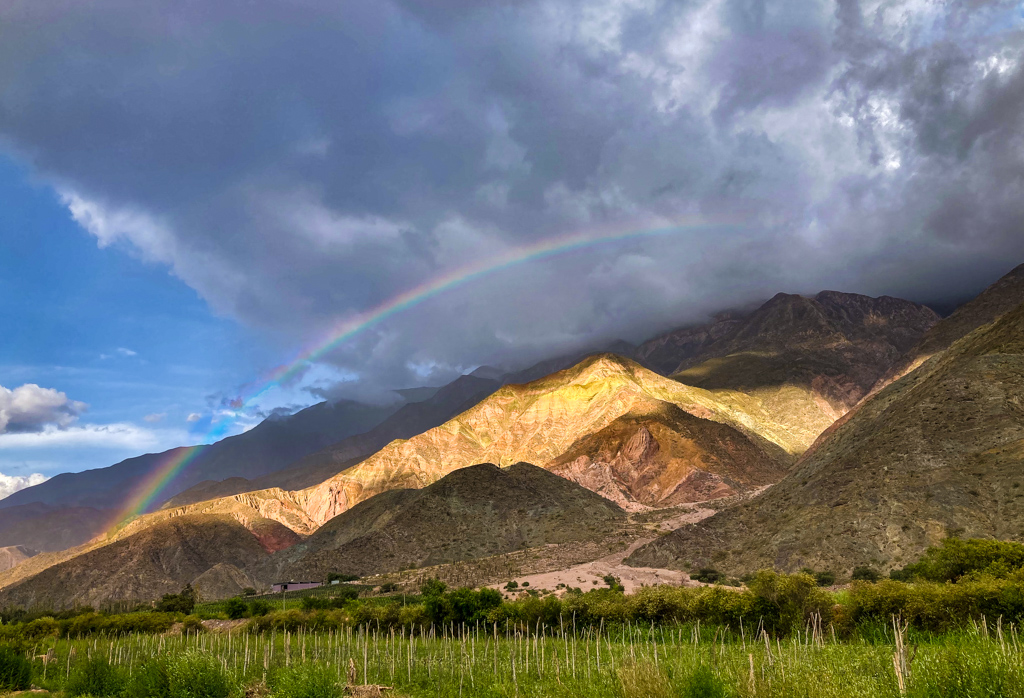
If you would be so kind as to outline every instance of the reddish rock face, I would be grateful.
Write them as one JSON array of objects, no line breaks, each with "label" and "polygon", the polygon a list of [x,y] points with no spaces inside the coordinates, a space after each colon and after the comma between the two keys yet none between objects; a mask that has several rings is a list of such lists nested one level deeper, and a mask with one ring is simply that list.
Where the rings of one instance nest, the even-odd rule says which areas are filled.
[{"label": "reddish rock face", "polygon": [[665,405],[646,413],[632,413],[625,415],[603,430],[582,439],[551,465],[552,471],[614,501],[627,510],[638,510],[720,498],[775,482],[785,475],[786,468],[738,430],[688,414],[671,405]]}]

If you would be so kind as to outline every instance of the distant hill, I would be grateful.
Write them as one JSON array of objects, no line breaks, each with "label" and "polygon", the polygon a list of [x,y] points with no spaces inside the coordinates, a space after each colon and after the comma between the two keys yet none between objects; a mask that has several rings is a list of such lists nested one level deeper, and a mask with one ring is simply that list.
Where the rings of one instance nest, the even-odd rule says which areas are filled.
[{"label": "distant hill", "polygon": [[362,433],[352,435],[291,463],[287,467],[257,478],[234,478],[230,481],[201,483],[171,498],[164,504],[164,508],[171,508],[216,497],[269,488],[302,489],[319,483],[356,463],[397,439],[406,439],[443,423],[491,394],[501,385],[501,381],[467,375],[435,390],[424,401],[404,405],[378,425]]},{"label": "distant hill", "polygon": [[419,490],[393,490],[364,501],[331,520],[304,542],[281,552],[266,562],[275,570],[267,574],[289,579],[322,579],[331,571],[363,575],[488,556],[540,545],[597,539],[614,531],[625,519],[625,513],[612,502],[541,468],[521,462],[502,469],[488,463],[462,468]]},{"label": "distant hill", "polygon": [[[1024,305],[1019,305],[992,323],[976,330],[864,402],[848,418],[825,434],[786,478],[754,500],[677,531],[636,551],[626,562],[636,565],[682,568],[688,565],[711,565],[733,573],[769,566],[791,571],[806,566],[848,574],[854,565],[867,564],[884,569],[903,566],[948,535],[1021,540],[1024,536]],[[973,324],[954,319],[962,328]]]},{"label": "distant hill", "polygon": [[[336,403],[319,403],[287,417],[269,418],[247,432],[223,440],[207,448],[163,490],[172,495],[205,480],[222,480],[234,476],[255,477],[277,470],[301,457],[351,435],[368,430],[396,411],[399,405],[382,407],[344,401]],[[0,501],[0,509],[35,503],[64,507],[88,507],[104,510],[118,509],[153,470],[168,459],[180,453],[181,449],[172,449],[166,452],[130,458],[110,467],[57,475],[43,483],[19,491]],[[0,538],[5,534],[0,521]]]},{"label": "distant hill", "polygon": [[[234,576],[238,583],[250,579],[242,570],[257,563],[269,554],[255,534],[236,520],[227,516],[206,515],[176,517],[140,531],[135,534],[47,568],[0,591],[0,606],[18,605],[25,607],[40,605],[57,608],[78,605],[101,605],[110,601],[156,599],[166,593],[177,593],[188,583],[196,582],[219,595],[231,590],[225,579]],[[240,592],[241,586],[237,583],[232,593]],[[267,526],[284,527],[270,522]],[[230,568],[239,573],[233,576]]]}]

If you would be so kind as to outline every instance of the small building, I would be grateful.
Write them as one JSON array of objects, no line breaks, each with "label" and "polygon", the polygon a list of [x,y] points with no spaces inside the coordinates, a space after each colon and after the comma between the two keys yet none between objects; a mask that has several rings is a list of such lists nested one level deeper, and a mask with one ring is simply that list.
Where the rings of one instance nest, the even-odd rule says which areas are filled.
[{"label": "small building", "polygon": [[286,582],[280,582],[272,584],[272,591],[275,593],[279,593],[287,591],[294,591],[315,588],[322,586],[322,582],[298,581],[290,581]]}]

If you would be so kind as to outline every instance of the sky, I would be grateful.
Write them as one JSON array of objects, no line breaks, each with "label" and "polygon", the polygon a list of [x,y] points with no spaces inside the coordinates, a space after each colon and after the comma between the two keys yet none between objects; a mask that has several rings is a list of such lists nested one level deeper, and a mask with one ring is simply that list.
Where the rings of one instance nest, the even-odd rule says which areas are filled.
[{"label": "sky", "polygon": [[[107,465],[129,456],[205,439],[212,420],[237,434],[274,409],[296,409],[327,396],[385,401],[393,388],[441,384],[479,365],[515,366],[620,338],[633,341],[783,292],[833,290],[900,296],[945,307],[964,299],[1024,260],[1024,5],[1018,2],[660,0],[459,0],[135,2],[124,0],[8,0],[0,5],[0,391],[0,495],[59,472]],[[554,241],[589,237],[615,239],[487,272],[394,314],[323,353],[240,409],[237,399],[343,324],[420,287]],[[669,234],[626,236],[655,228]]]}]

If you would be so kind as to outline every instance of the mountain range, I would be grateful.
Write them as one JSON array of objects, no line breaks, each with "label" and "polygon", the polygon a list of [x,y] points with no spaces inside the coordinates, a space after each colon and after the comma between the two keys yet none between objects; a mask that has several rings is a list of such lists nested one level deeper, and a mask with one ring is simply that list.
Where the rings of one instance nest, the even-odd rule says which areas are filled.
[{"label": "mountain range", "polygon": [[911,563],[929,546],[950,535],[1017,540],[1024,538],[1024,282],[1024,269],[1019,268],[962,309],[934,327],[906,357],[906,365],[919,365],[872,395],[820,438],[783,480],[756,499],[679,530],[633,553],[630,564],[680,569],[712,565],[735,573],[765,567],[792,570],[808,567],[846,573],[859,564],[889,569]]},{"label": "mountain range", "polygon": [[[1019,537],[1016,476],[1024,449],[1020,348],[1024,274],[1021,266],[944,320],[926,306],[903,300],[826,291],[811,297],[780,293],[754,310],[723,312],[704,325],[683,327],[634,346],[625,343],[551,359],[515,373],[484,367],[443,387],[404,390],[391,406],[322,403],[287,417],[273,417],[249,432],[213,445],[173,482],[159,506],[112,530],[108,526],[128,495],[168,453],[145,456],[97,471],[62,476],[0,501],[0,543],[38,552],[0,573],[0,603],[61,605],[152,598],[191,581],[213,598],[279,579],[342,572],[364,575],[505,554],[521,549],[610,536],[644,512],[715,500],[722,502],[716,515],[651,541],[628,557],[628,564],[675,569],[712,565],[727,570],[827,568],[843,574],[859,563],[885,568],[901,565],[946,534]],[[66,511],[75,511],[81,526],[68,526]],[[245,560],[225,551],[227,545],[246,552]]]}]

